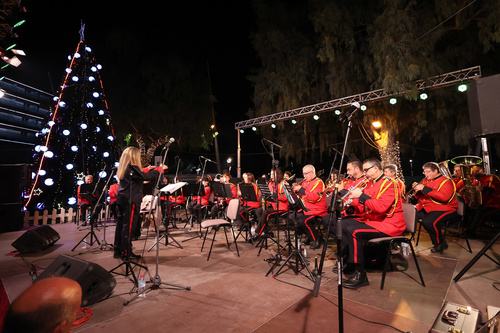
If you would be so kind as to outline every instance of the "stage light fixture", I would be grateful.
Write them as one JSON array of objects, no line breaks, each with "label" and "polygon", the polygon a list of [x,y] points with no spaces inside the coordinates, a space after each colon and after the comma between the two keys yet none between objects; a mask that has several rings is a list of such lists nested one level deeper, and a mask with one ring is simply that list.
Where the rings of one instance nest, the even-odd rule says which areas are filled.
[{"label": "stage light fixture", "polygon": [[361,105],[360,109],[363,111],[366,111],[367,110],[367,106],[365,105]]},{"label": "stage light fixture", "polygon": [[338,116],[341,114],[341,111],[337,109],[337,110],[334,111],[334,114]]},{"label": "stage light fixture", "polygon": [[272,123],[271,126],[273,129],[277,127],[278,126],[274,123]]},{"label": "stage light fixture", "polygon": [[227,158],[227,163],[230,164],[232,163],[232,158],[230,157]]},{"label": "stage light fixture", "polygon": [[243,134],[244,133],[244,129],[240,129],[240,133]]},{"label": "stage light fixture", "polygon": [[427,93],[423,92],[425,93],[421,93],[419,97],[420,97],[421,100],[426,100],[428,97]]},{"label": "stage light fixture", "polygon": [[257,127],[253,126],[252,129],[253,131],[257,131]]},{"label": "stage light fixture", "polygon": [[460,84],[457,88],[459,92],[463,92],[467,91],[467,85],[465,84]]},{"label": "stage light fixture", "polygon": [[292,119],[291,122],[291,123],[295,125],[297,122],[297,120],[296,119]]},{"label": "stage light fixture", "polygon": [[318,121],[320,117],[319,116],[319,115],[315,114],[313,117],[313,119],[317,121],[317,119]]},{"label": "stage light fixture", "polygon": [[391,98],[389,101],[391,105],[395,105],[397,103],[397,99],[395,98]]}]

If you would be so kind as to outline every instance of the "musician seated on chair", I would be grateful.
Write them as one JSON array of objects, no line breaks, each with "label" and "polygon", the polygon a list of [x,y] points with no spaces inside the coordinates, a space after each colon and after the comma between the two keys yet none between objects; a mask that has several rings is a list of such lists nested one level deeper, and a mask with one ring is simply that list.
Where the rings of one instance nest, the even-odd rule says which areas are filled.
[{"label": "musician seated on chair", "polygon": [[294,184],[293,189],[301,198],[307,211],[300,210],[296,212],[291,212],[289,216],[290,221],[294,221],[297,219],[299,233],[305,233],[307,236],[306,244],[312,243],[311,248],[314,250],[319,248],[324,243],[323,239],[316,229],[317,218],[325,216],[328,212],[327,210],[326,195],[322,194],[325,190],[325,186],[322,180],[316,176],[316,172],[313,165],[305,165],[302,170],[304,178],[300,184]]},{"label": "musician seated on chair", "polygon": [[118,185],[119,179],[118,182],[114,184],[113,184],[109,187],[108,194],[110,199],[109,202],[109,207],[115,221],[116,223],[117,215],[117,201],[118,189]]},{"label": "musician seated on chair", "polygon": [[200,196],[193,196],[192,201],[188,204],[187,208],[188,212],[193,220],[198,220],[199,216],[201,219],[201,207],[209,205],[209,198],[211,190],[209,186],[209,182],[211,181],[211,177],[207,174],[202,181],[204,188],[204,195]]},{"label": "musician seated on chair", "polygon": [[[81,184],[79,187],[78,185],[77,195],[80,207],[81,208],[80,221],[83,221],[83,226],[87,226],[87,211],[91,208],[91,204],[87,199],[83,198],[80,194],[81,188]],[[93,182],[93,176],[91,175],[86,175],[84,179],[85,184],[92,184]]]},{"label": "musician seated on chair", "polygon": [[283,182],[283,175],[281,169],[271,170],[270,177],[271,179],[267,185],[272,195],[267,202],[267,207],[260,207],[256,209],[257,223],[254,238],[256,241],[261,235],[266,234],[272,236],[272,232],[269,226],[269,220],[277,214],[288,211],[288,201],[285,192]]},{"label": "musician seated on chair", "polygon": [[476,190],[481,194],[481,205],[473,214],[472,222],[468,232],[473,236],[487,218],[500,214],[500,180],[498,176],[484,173],[484,169],[482,165],[477,165],[473,167],[474,178],[477,180]]},{"label": "musician seated on chair", "polygon": [[225,198],[221,198],[215,197],[215,203],[211,209],[211,217],[214,219],[218,218],[219,212],[220,212],[226,209],[231,199],[233,199],[237,197],[237,186],[234,184],[230,182],[231,176],[228,172],[225,172],[220,178],[220,183],[230,185],[231,191],[231,197]]},{"label": "musician seated on chair", "polygon": [[[260,207],[261,194],[256,183],[254,175],[251,173],[244,173],[243,175],[244,183],[248,184],[252,184],[256,196],[258,201],[251,201],[241,200],[241,204],[239,208],[237,218],[237,222],[240,228],[244,226],[250,227],[250,225],[248,213]],[[238,188],[238,195],[241,199],[241,192]]]},{"label": "musician seated on chair", "polygon": [[422,219],[422,225],[429,234],[434,247],[430,251],[434,253],[441,252],[448,247],[446,240],[442,238],[441,230],[446,220],[455,216],[458,206],[456,195],[455,184],[451,179],[447,178],[440,173],[440,169],[438,164],[433,162],[428,162],[423,165],[423,171],[425,178],[419,183],[413,182],[412,187],[415,192],[415,197],[418,201],[416,206],[417,210],[417,219]]},{"label": "musician seated on chair", "polygon": [[349,197],[345,197],[348,193],[352,189],[360,185],[365,179],[362,169],[362,165],[361,161],[357,160],[352,160],[347,163],[346,171],[347,177],[344,181],[340,183],[338,189],[340,197],[344,197],[346,198],[343,199],[344,209],[341,213],[344,216],[357,214],[354,210],[354,206],[352,204],[348,204],[347,205],[348,201],[352,202],[358,199],[350,199]]},{"label": "musician seated on chair", "polygon": [[397,166],[394,164],[389,164],[383,167],[383,169],[384,175],[389,178],[393,179],[396,181],[398,193],[401,199],[404,200],[406,193],[406,188],[404,183],[401,179],[397,177]]},{"label": "musician seated on chair", "polygon": [[352,202],[357,212],[361,212],[358,217],[349,218],[347,217],[342,219],[342,246],[341,253],[348,256],[347,260],[348,268],[345,272],[347,274],[349,269],[354,269],[354,271],[348,280],[342,283],[345,288],[353,289],[368,285],[369,283],[364,266],[363,245],[363,241],[381,237],[396,236],[402,235],[406,227],[403,213],[402,202],[397,193],[397,183],[392,179],[384,176],[382,169],[381,162],[375,158],[369,158],[363,162],[362,166],[366,179],[366,187],[362,190],[358,187],[352,190],[349,196],[354,199]]}]

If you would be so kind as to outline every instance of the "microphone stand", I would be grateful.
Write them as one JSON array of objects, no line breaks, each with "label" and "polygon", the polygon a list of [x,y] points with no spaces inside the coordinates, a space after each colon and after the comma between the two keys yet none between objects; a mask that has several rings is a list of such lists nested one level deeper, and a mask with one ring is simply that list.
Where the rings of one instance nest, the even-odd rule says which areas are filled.
[{"label": "microphone stand", "polygon": [[[327,247],[333,221],[337,219],[337,266],[338,288],[338,302],[339,332],[344,332],[343,325],[343,300],[342,277],[342,266],[343,266],[341,250],[342,236],[342,228],[341,219],[337,217],[337,213],[335,208],[338,197],[338,186],[335,186],[333,197],[329,210],[329,215],[327,231],[317,274],[315,281],[313,292],[314,297],[318,296],[321,283],[323,266],[326,255]],[[354,112],[353,111],[348,119],[347,129],[339,168],[337,176],[337,179],[339,179],[345,155],[346,148],[352,125],[351,118]]]},{"label": "microphone stand", "polygon": [[[190,290],[191,287],[162,282],[159,273],[159,246],[156,246],[155,276],[150,278],[151,285],[147,286],[143,292],[146,294],[150,291],[160,289],[160,285],[166,285],[174,287],[180,289]],[[159,184],[161,177],[161,173],[157,179],[156,185],[154,189],[153,201],[154,203],[154,198],[159,196]],[[172,142],[167,143],[166,148],[167,148],[163,157],[162,167],[165,163],[166,159],[170,145],[174,141],[170,141]],[[140,296],[138,289],[138,293],[128,300],[123,303],[124,306],[128,305],[128,304]],[[156,240],[159,241],[159,222],[156,231]],[[151,219],[152,211],[152,204],[149,212],[148,219]],[[168,231],[168,224],[167,226],[167,233]],[[160,211],[160,217],[161,215],[161,209]],[[158,202],[158,198],[156,201]],[[168,241],[168,235],[167,238]]]}]

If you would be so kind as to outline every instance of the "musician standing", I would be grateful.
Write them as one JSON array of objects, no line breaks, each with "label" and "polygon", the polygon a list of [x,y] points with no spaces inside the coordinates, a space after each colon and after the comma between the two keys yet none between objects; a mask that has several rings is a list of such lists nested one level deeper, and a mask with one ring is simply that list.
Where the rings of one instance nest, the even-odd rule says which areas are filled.
[{"label": "musician standing", "polygon": [[482,201],[481,205],[474,213],[471,226],[470,227],[469,233],[474,236],[475,232],[479,229],[486,218],[500,213],[500,179],[495,175],[484,173],[484,169],[482,165],[477,165],[473,167],[474,176],[478,183],[475,189],[480,192],[482,196]]},{"label": "musician standing", "polygon": [[431,250],[432,253],[440,252],[448,247],[446,241],[442,238],[441,231],[444,221],[456,215],[458,204],[456,197],[456,191],[454,182],[440,174],[440,170],[438,164],[433,162],[428,162],[423,165],[423,171],[425,178],[419,183],[413,182],[412,187],[415,192],[415,197],[418,201],[416,206],[417,210],[417,218],[422,219],[422,224],[428,233],[434,246]]},{"label": "musician standing", "polygon": [[140,256],[128,251],[133,231],[135,231],[138,223],[140,207],[142,200],[143,182],[148,180],[154,181],[158,176],[167,166],[159,165],[155,171],[153,165],[143,169],[142,166],[140,150],[135,147],[128,147],[123,152],[120,158],[117,174],[119,181],[117,200],[118,204],[117,225],[116,225],[114,245],[114,258],[139,258]]},{"label": "musician standing", "polygon": [[356,211],[362,212],[359,217],[342,219],[342,254],[348,253],[348,264],[353,264],[354,268],[354,272],[348,280],[342,283],[345,288],[353,289],[368,285],[369,284],[364,267],[363,246],[363,241],[381,237],[396,236],[402,235],[406,226],[403,213],[402,205],[402,201],[397,194],[397,186],[394,180],[384,176],[382,169],[381,162],[375,158],[371,158],[364,161],[362,165],[363,171],[367,179],[366,183],[366,187],[362,190],[358,188],[353,189],[349,196],[354,199],[352,204],[356,206]]},{"label": "musician standing", "polygon": [[[308,238],[307,242],[312,242],[311,249],[316,250],[325,242],[316,229],[315,225],[318,217],[323,217],[328,213],[327,210],[326,195],[322,194],[325,190],[325,186],[322,180],[316,176],[314,165],[307,165],[303,167],[303,173],[304,179],[301,184],[296,184],[293,186],[293,190],[298,193],[308,211],[297,211],[297,219],[299,231],[305,232]],[[291,213],[289,217],[291,220],[295,220],[295,213]]]}]

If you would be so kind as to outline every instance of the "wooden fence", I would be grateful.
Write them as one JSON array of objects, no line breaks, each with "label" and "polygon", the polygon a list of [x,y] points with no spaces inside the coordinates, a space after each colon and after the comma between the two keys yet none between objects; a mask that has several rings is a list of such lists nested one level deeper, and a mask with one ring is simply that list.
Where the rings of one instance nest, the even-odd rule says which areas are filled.
[{"label": "wooden fence", "polygon": [[[78,208],[70,208],[67,210],[63,208],[62,210],[53,209],[49,215],[49,210],[45,210],[42,212],[37,210],[32,215],[27,210],[24,214],[23,219],[23,227],[26,227],[51,224],[58,224],[70,222],[76,222],[77,216],[79,216],[78,212]],[[106,217],[106,209],[102,209],[99,218],[102,219]]]}]

